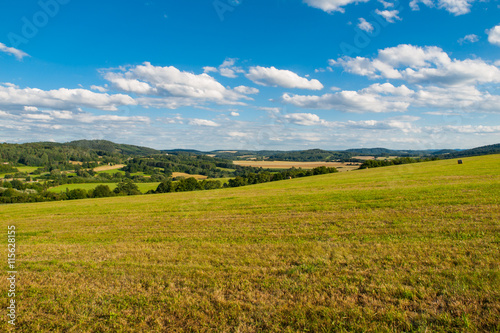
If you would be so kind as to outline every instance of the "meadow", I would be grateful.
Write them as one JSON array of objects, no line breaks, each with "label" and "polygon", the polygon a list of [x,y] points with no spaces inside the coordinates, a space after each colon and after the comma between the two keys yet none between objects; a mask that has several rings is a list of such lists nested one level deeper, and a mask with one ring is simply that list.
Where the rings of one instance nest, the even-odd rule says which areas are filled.
[{"label": "meadow", "polygon": [[[454,160],[418,163],[293,179],[244,187],[205,191],[0,206],[1,223],[5,233],[0,240],[3,256],[7,257],[7,225],[15,225],[18,261],[17,332],[402,332],[500,332],[500,155],[464,158],[461,166]],[[8,285],[6,279],[0,279],[0,306],[6,310]],[[0,322],[1,331],[10,331],[5,314]]]}]

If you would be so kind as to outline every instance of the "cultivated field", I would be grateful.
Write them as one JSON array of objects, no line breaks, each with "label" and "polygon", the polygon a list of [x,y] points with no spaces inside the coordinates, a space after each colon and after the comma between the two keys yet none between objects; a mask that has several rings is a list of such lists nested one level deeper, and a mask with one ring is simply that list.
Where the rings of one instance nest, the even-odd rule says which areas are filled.
[{"label": "cultivated field", "polygon": [[179,172],[173,172],[172,174],[172,178],[179,177],[191,178],[191,177],[196,179],[199,180],[207,179],[209,177],[202,175],[193,175],[185,173]]},{"label": "cultivated field", "polygon": [[[453,160],[419,163],[294,179],[244,187],[207,191],[0,206],[0,214],[4,237],[0,238],[3,257],[7,258],[7,225],[15,224],[17,232],[18,282],[16,297],[18,332],[406,332],[499,332],[500,325],[500,155],[464,159],[463,166]],[[0,278],[0,307],[7,309],[8,281]],[[4,319],[0,321],[1,331],[9,330],[4,310]]]},{"label": "cultivated field", "polygon": [[267,168],[274,169],[289,169],[293,167],[298,168],[307,169],[311,169],[322,166],[333,167],[337,168],[340,171],[346,171],[355,169],[359,168],[360,163],[349,163],[355,165],[348,165],[348,163],[334,162],[305,162],[283,161],[245,161],[237,160],[232,163],[242,166],[247,166]]},{"label": "cultivated field", "polygon": [[97,167],[96,166],[93,170],[96,172],[105,171],[113,170],[117,170],[122,168],[126,165],[122,164],[118,164],[114,165],[104,165]]}]

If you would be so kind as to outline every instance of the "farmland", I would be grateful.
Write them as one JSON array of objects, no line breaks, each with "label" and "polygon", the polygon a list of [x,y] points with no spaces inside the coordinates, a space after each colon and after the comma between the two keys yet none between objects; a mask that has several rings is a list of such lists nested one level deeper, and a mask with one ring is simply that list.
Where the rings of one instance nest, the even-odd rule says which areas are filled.
[{"label": "farmland", "polygon": [[[17,269],[22,277],[17,296],[19,316],[16,329],[20,331],[85,332],[216,332],[445,331],[500,331],[500,155],[464,158],[463,166],[452,160],[402,165],[317,176],[220,190],[0,206],[1,226],[16,225],[19,262]],[[6,295],[7,279],[1,279],[0,288]],[[6,257],[7,237],[0,240]],[[8,298],[2,296],[0,305],[6,309]],[[4,332],[8,329],[5,319],[0,325]]]},{"label": "farmland", "polygon": [[[63,192],[67,190],[81,189],[86,190],[86,191],[95,189],[98,185],[107,185],[112,191],[117,185],[117,183],[82,183],[80,184],[68,184],[62,185],[55,187],[50,188],[49,191],[56,193]],[[158,186],[160,182],[155,182],[153,183],[136,183],[137,186],[142,193],[145,193],[150,190],[155,190]]]},{"label": "farmland", "polygon": [[340,171],[344,171],[353,170],[359,168],[360,163],[352,163],[330,162],[306,162],[284,161],[255,161],[241,160],[232,161],[235,165],[255,167],[259,167],[273,169],[287,169],[294,168],[311,169],[322,166],[331,167],[335,167]]},{"label": "farmland", "polygon": [[199,175],[193,175],[185,173],[179,172],[173,172],[172,175],[173,178],[180,177],[188,178],[192,177],[198,180],[201,180],[209,178],[207,176]]}]

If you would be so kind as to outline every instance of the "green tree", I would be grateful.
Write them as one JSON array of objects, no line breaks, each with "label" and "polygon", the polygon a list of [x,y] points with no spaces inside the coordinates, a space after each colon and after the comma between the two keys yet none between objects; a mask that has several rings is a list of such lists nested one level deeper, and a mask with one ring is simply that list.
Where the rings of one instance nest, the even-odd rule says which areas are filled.
[{"label": "green tree", "polygon": [[131,180],[127,179],[126,179],[122,182],[118,183],[116,188],[114,189],[114,193],[124,195],[137,195],[141,194],[136,184],[134,184]]},{"label": "green tree", "polygon": [[109,197],[113,195],[113,193],[107,185],[99,185],[93,190],[92,195],[92,197],[96,198]]}]

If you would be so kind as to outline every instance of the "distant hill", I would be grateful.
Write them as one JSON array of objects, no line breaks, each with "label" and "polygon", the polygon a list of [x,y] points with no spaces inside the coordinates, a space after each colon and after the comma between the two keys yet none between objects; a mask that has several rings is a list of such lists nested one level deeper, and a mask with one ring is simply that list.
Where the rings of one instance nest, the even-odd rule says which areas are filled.
[{"label": "distant hill", "polygon": [[132,145],[124,144],[120,144],[114,143],[110,141],[104,140],[77,140],[65,144],[69,146],[76,147],[109,153],[116,153],[126,155],[143,155],[161,154],[161,151],[151,148]]},{"label": "distant hill", "polygon": [[491,145],[483,146],[479,147],[465,150],[457,151],[446,152],[439,155],[438,154],[439,157],[444,159],[464,157],[468,157],[485,155],[494,154],[500,154],[500,144],[495,144]]},{"label": "distant hill", "polygon": [[[432,155],[436,150],[393,150],[385,148],[360,148],[356,149],[349,149],[345,151],[352,153],[356,155],[367,156],[400,156],[404,157],[419,156],[423,156]],[[440,150],[443,151],[445,150]]]}]

